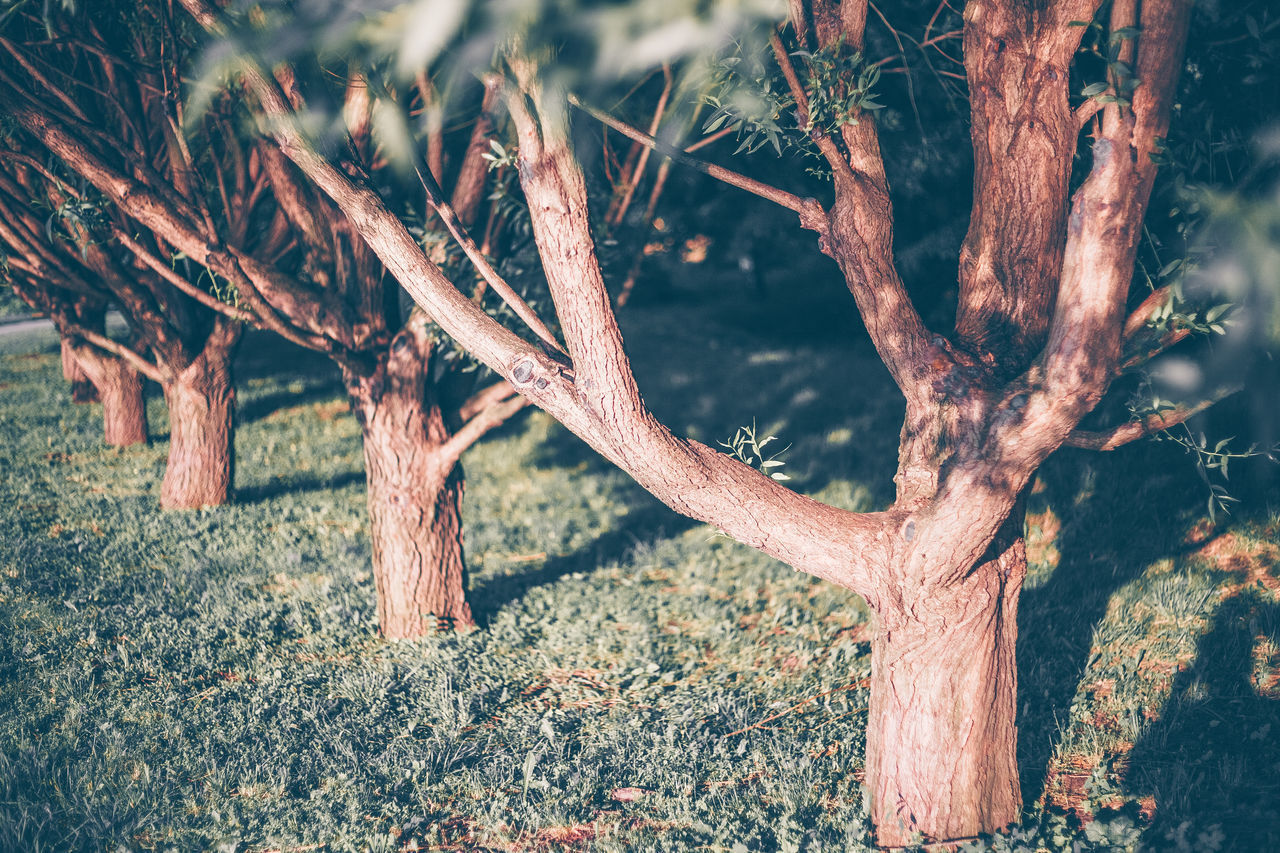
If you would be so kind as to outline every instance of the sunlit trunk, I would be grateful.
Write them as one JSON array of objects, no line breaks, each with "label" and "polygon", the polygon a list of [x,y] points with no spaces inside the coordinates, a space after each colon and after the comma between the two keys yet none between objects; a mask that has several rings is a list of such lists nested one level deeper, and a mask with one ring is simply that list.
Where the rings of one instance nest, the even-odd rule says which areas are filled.
[{"label": "sunlit trunk", "polygon": [[[917,601],[903,612],[880,616],[872,646],[872,677],[865,774],[872,798],[872,816],[880,845],[897,846],[932,840],[957,840],[1000,831],[1020,818],[1021,798],[1016,755],[1016,664],[1017,606],[1026,568],[1025,544],[1019,535],[993,559],[978,566],[954,593],[939,600]],[[1021,510],[1005,529],[1021,524]]]},{"label": "sunlit trunk", "polygon": [[426,373],[430,345],[405,332],[396,340],[400,348],[370,376],[347,376],[347,387],[362,427],[374,576],[377,589],[380,632],[387,638],[400,639],[417,637],[444,627],[464,627],[474,623],[466,595],[466,580],[461,521],[462,476],[457,464],[442,455],[442,445],[450,437]]}]

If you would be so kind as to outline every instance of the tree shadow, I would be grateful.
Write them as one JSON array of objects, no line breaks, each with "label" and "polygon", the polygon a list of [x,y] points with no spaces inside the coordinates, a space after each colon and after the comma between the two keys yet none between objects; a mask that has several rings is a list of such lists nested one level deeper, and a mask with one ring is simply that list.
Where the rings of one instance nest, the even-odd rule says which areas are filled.
[{"label": "tree shadow", "polygon": [[[1050,528],[1041,534],[1047,537],[1055,525],[1062,525],[1055,538],[1058,551],[1057,566],[1035,565],[1037,555],[1052,564],[1052,555],[1031,554],[1032,569],[1019,606],[1018,677],[1019,681],[1018,754],[1024,802],[1036,801],[1043,793],[1050,756],[1070,712],[1071,702],[1087,667],[1093,630],[1104,618],[1113,593],[1140,576],[1153,561],[1189,551],[1202,543],[1186,544],[1188,528],[1203,508],[1202,487],[1185,459],[1168,447],[1148,444],[1126,447],[1107,455],[1067,449],[1056,453],[1041,469],[1038,489],[1028,499],[1028,525]],[[1040,581],[1037,569],[1049,575]]]},{"label": "tree shadow", "polygon": [[1176,678],[1170,698],[1159,719],[1147,729],[1131,754],[1125,786],[1135,793],[1155,794],[1157,819],[1144,835],[1148,849],[1249,851],[1280,850],[1280,607],[1269,590],[1248,587],[1220,605],[1213,629],[1199,640],[1195,664]]},{"label": "tree shadow", "polygon": [[562,578],[575,573],[593,571],[640,545],[676,536],[696,526],[697,522],[675,513],[665,506],[645,495],[643,500],[635,501],[627,514],[618,519],[614,526],[574,553],[549,558],[539,568],[529,571],[489,577],[473,585],[469,593],[473,614],[480,627],[485,628],[503,608],[525,596],[532,589],[553,584]]},{"label": "tree shadow", "polygon": [[363,470],[345,472],[334,476],[320,477],[294,477],[274,479],[267,483],[236,488],[235,503],[251,505],[266,502],[285,494],[296,494],[340,489],[353,484],[365,484],[366,476]]}]

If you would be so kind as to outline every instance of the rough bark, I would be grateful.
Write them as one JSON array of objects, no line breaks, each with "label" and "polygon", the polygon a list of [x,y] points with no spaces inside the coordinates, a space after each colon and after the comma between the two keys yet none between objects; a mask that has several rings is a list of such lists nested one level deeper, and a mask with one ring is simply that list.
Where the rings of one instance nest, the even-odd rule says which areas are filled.
[{"label": "rough bark", "polygon": [[[1081,32],[1069,22],[1091,19],[1097,0],[1065,0],[1005,5],[976,1],[966,15],[966,59],[975,93],[974,147],[979,160],[973,224],[965,246],[956,341],[929,334],[903,287],[892,258],[892,210],[872,119],[813,139],[832,167],[837,198],[831,209],[772,190],[750,189],[798,212],[845,274],[874,343],[907,400],[895,505],[884,513],[852,514],[811,501],[709,448],[675,437],[647,411],[630,368],[594,252],[583,176],[568,143],[563,94],[544,89],[533,61],[515,51],[505,57],[516,83],[507,103],[520,138],[520,174],[537,244],[572,363],[542,353],[483,315],[433,265],[373,191],[349,180],[308,146],[283,99],[252,63],[242,69],[283,152],[345,212],[394,275],[443,329],[664,502],[802,570],[854,589],[866,598],[877,617],[867,769],[874,819],[881,844],[956,840],[1003,829],[1020,814],[1016,760],[1015,612],[1026,565],[1018,498],[1036,469],[1098,402],[1120,363],[1124,304],[1153,169],[1147,155],[1165,127],[1186,25],[1187,0],[1148,0],[1142,4],[1137,67],[1150,97],[1136,96],[1131,113],[1110,105],[1091,150],[1091,173],[1070,201],[1066,185],[1076,142],[1067,97],[1067,67]],[[823,0],[793,15],[803,36],[829,46],[842,35],[860,45],[867,2]],[[804,92],[785,49],[775,38],[775,49],[804,115]],[[181,0],[206,27],[217,28],[216,13],[201,0]],[[1035,227],[1024,227],[1016,214],[1031,209]]]},{"label": "rough bark", "polygon": [[[72,345],[72,355],[95,390],[103,405],[104,440],[108,445],[122,447],[147,443],[148,431],[142,377],[124,360],[97,350],[88,345]],[[64,358],[67,344],[64,338]]]},{"label": "rough bark", "polygon": [[165,509],[184,509],[225,504],[230,499],[233,473],[234,449],[233,441],[234,391],[231,379],[231,355],[240,334],[236,323],[236,332],[211,335],[204,349],[185,367],[176,371],[163,385],[170,421],[170,449],[161,491],[161,506]]},{"label": "rough bark", "polygon": [[381,634],[389,639],[409,639],[445,627],[462,627],[474,624],[466,596],[466,578],[461,521],[462,478],[442,411],[427,377],[432,347],[423,323],[411,323],[392,343],[390,354],[367,375],[355,375],[348,369],[346,379],[353,406],[362,428],[375,581]]},{"label": "rough bark", "polygon": [[872,647],[872,677],[866,749],[866,780],[871,793],[871,814],[881,846],[902,846],[922,841],[956,840],[1004,828],[1020,818],[1021,796],[1016,755],[1016,667],[1017,603],[1027,566],[1020,509],[1009,518],[1002,535],[962,584],[923,600],[911,597],[912,589],[898,589],[879,607]]}]

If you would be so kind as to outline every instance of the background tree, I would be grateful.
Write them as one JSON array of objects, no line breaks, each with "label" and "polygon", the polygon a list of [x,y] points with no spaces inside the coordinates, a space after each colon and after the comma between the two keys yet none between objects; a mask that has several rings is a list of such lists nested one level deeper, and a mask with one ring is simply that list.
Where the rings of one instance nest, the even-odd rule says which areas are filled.
[{"label": "background tree", "polygon": [[[131,118],[159,138],[180,191],[169,191],[143,163],[114,164],[88,130],[67,116],[19,102],[13,107],[17,122],[67,168],[102,195],[113,216],[126,217],[109,232],[113,246],[127,249],[143,280],[164,282],[212,313],[218,325],[248,322],[330,357],[340,369],[363,434],[380,628],[385,637],[416,637],[441,625],[470,626],[461,522],[462,475],[457,460],[469,446],[526,404],[505,381],[477,389],[477,366],[449,344],[422,313],[402,304],[401,291],[339,209],[305,179],[274,144],[243,135],[244,106],[230,96],[219,96],[190,121],[163,81],[177,81],[188,52],[182,20],[174,20],[165,4],[122,4],[106,17],[135,34],[135,43],[99,38],[98,16],[64,16],[66,39],[91,67],[104,66],[98,86],[121,78],[123,69],[139,64],[151,75],[149,89],[118,102],[148,105]],[[487,248],[502,238],[500,206],[484,204],[495,89],[473,86],[461,95],[472,113],[470,133],[445,141],[443,96],[425,71],[415,79],[415,108],[428,114],[425,142],[433,175],[453,179],[452,203],[446,204],[434,176],[425,189],[447,224],[457,229],[488,212]],[[315,91],[317,102],[335,105],[344,142],[337,160],[360,180],[386,184],[387,160],[370,136],[375,117],[367,78],[355,69],[338,91]],[[442,222],[417,218],[422,241],[438,246]],[[504,281],[491,276],[500,295],[528,317],[533,313]],[[281,78],[295,108],[305,108],[295,77]],[[483,306],[488,280],[480,278],[473,298]],[[140,226],[154,235],[150,243],[130,236]],[[168,52],[149,53],[158,34]],[[33,75],[23,82],[34,87],[42,81]],[[329,71],[314,67],[321,80]]]},{"label": "background tree", "polygon": [[146,442],[148,435],[142,380],[134,365],[114,352],[94,345],[83,337],[82,331],[114,348],[114,343],[106,337],[104,300],[110,293],[92,263],[103,259],[87,244],[83,254],[68,239],[54,238],[54,229],[37,214],[42,211],[48,216],[48,207],[38,202],[45,186],[39,163],[9,149],[0,165],[0,241],[5,256],[4,272],[14,292],[35,310],[48,316],[59,331],[64,375],[72,384],[72,398],[77,402],[102,401],[105,442],[120,447]]},{"label": "background tree", "polygon": [[[110,191],[99,190],[83,175],[92,171],[101,184],[117,189],[136,182],[173,204],[184,204],[205,223],[208,210],[196,200],[189,149],[180,133],[177,79],[157,60],[177,42],[161,20],[141,16],[53,14],[46,18],[19,8],[7,18],[1,43],[4,98],[15,123],[6,144],[7,190],[30,235],[36,210],[45,210],[45,247],[32,244],[29,259],[41,251],[49,268],[30,270],[25,286],[42,288],[51,307],[64,304],[50,288],[78,288],[99,303],[117,304],[135,333],[131,342],[115,342],[62,307],[55,312],[62,333],[73,339],[78,361],[87,366],[106,353],[162,385],[170,414],[170,452],[160,495],[163,508],[186,508],[226,503],[232,483],[234,391],[231,382],[231,359],[241,335],[243,314],[218,311],[219,299],[185,277],[199,268],[176,266],[182,253],[165,230],[140,231],[129,214],[147,200],[112,206]],[[50,39],[51,27],[75,22],[75,27]],[[58,143],[49,145],[50,128],[59,129]],[[92,271],[93,277],[76,276],[77,268]],[[117,376],[124,376],[119,365],[108,361]],[[53,170],[42,165],[53,156]],[[74,148],[80,156],[62,156]]]}]

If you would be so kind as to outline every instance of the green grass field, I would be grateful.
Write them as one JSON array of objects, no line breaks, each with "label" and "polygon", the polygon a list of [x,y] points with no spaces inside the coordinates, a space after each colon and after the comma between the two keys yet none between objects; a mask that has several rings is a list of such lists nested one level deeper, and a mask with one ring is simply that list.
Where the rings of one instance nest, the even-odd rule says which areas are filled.
[{"label": "green grass field", "polygon": [[[358,430],[328,364],[251,340],[241,359],[235,505],[166,515],[155,508],[167,445],[164,407],[152,395],[150,447],[117,452],[101,445],[98,407],[71,405],[51,348],[0,357],[0,850],[720,850],[861,850],[870,838],[860,791],[870,637],[862,602],[670,513],[539,412],[506,427],[467,455],[466,536],[479,629],[393,645],[377,639]],[[1169,445],[1145,445],[1102,456],[1060,454],[1045,469],[1029,517],[1034,568],[1020,615],[1020,749],[1028,811],[1024,828],[979,847],[1003,850],[1263,850],[1280,848],[1280,500],[1259,487],[1219,530],[1200,519],[1205,498],[1187,460]],[[889,501],[900,404],[869,346],[820,335],[801,348],[784,346],[787,314],[754,326],[724,312],[700,325],[639,307],[637,373],[652,408],[676,430],[712,442],[752,419],[794,445],[784,458],[796,488],[854,509]]]}]

